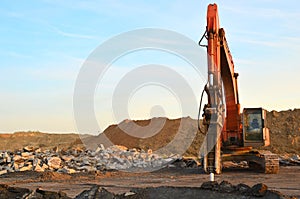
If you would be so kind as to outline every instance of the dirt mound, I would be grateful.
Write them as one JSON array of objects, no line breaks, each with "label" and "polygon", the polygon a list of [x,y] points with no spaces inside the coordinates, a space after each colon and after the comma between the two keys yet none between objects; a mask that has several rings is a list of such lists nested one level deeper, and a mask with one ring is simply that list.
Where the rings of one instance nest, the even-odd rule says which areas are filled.
[{"label": "dirt mound", "polygon": [[134,148],[146,150],[150,149],[154,152],[158,150],[166,152],[166,154],[171,153],[185,152],[189,155],[195,155],[199,153],[199,148],[204,137],[197,129],[197,121],[188,117],[177,119],[170,119],[160,117],[162,118],[154,118],[150,120],[139,120],[135,121],[129,120],[125,120],[117,125],[111,125],[102,133],[96,137],[84,139],[84,143],[89,147],[93,148],[100,144],[104,144],[105,148],[109,146],[107,139],[114,145],[122,145],[128,148]]},{"label": "dirt mound", "polygon": [[[171,120],[167,118],[153,118],[153,120],[158,121],[165,121],[160,123],[163,124],[161,129],[155,125],[151,126],[150,123],[151,120],[125,121],[118,125],[114,125],[107,128],[104,133],[114,144],[123,145],[129,148],[140,148],[146,150],[151,149],[155,151],[165,146],[169,143],[174,139],[176,135],[182,136],[182,142],[185,142],[183,134],[193,134],[193,132],[197,132],[197,121],[187,117],[183,118]],[[149,128],[142,128],[142,132],[137,131],[138,128],[147,126],[149,124]],[[185,132],[182,134],[178,131]],[[129,131],[131,135],[127,134]],[[145,138],[138,138],[140,137],[147,137]],[[147,136],[153,134],[153,136]]]}]

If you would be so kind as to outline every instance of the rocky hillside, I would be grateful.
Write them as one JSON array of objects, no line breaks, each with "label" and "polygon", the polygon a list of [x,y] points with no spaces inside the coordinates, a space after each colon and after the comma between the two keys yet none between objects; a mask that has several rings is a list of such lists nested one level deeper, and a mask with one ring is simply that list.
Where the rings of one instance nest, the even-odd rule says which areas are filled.
[{"label": "rocky hillside", "polygon": [[282,154],[285,153],[297,153],[297,155],[300,151],[300,109],[293,109],[295,110],[290,110],[278,112],[276,111],[272,111],[267,114],[267,126],[268,126],[270,130],[271,142],[271,146],[270,146],[266,148],[276,153]]},{"label": "rocky hillside", "polygon": [[37,132],[29,131],[27,132],[16,132],[12,134],[0,134],[0,150],[7,150],[12,151],[16,150],[21,149],[26,146],[32,146],[36,148],[49,149],[51,149],[56,146],[60,148],[68,148],[73,146],[77,144],[81,144],[81,142],[78,134],[53,134]]}]

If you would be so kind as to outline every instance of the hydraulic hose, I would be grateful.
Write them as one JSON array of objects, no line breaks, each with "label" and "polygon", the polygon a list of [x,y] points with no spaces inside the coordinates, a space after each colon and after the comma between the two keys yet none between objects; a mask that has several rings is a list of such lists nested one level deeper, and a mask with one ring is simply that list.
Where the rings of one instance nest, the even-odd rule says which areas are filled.
[{"label": "hydraulic hose", "polygon": [[200,125],[200,121],[201,109],[203,97],[203,95],[205,91],[206,85],[205,86],[201,94],[200,103],[199,103],[198,118],[197,117],[198,125],[198,130],[199,130],[201,134],[205,134],[201,129]]}]

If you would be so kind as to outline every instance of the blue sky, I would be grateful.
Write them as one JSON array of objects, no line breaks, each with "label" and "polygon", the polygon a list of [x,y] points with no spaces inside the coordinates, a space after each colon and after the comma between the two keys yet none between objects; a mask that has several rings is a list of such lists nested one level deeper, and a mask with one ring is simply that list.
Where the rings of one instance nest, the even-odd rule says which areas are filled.
[{"label": "blue sky", "polygon": [[[73,92],[77,75],[84,61],[97,46],[108,39],[123,32],[145,27],[169,29],[184,35],[197,42],[205,30],[207,5],[214,2],[206,1],[75,1],[42,0],[38,1],[1,1],[0,12],[0,40],[1,44],[0,53],[0,90],[1,94],[0,103],[0,132],[11,132],[19,130],[37,130],[51,132],[76,132],[76,126],[73,115]],[[215,1],[219,6],[220,23],[225,29],[227,38],[236,66],[236,70],[240,73],[239,82],[239,88],[240,100],[242,107],[263,107],[269,110],[286,110],[300,107],[299,77],[300,71],[299,63],[300,45],[300,22],[299,1],[259,0],[248,1],[244,0],[240,1],[227,0],[225,1]],[[150,53],[141,57],[132,55],[119,60],[111,70],[117,72],[113,81],[117,82],[130,65],[138,64],[144,57],[148,63],[155,58],[154,63],[164,63],[169,61],[177,66],[184,67],[180,60],[175,61],[163,53],[159,54]],[[135,96],[135,103],[140,104],[137,109],[132,104],[128,105],[135,118],[149,118],[149,106],[154,104],[150,101],[146,101],[142,90],[140,96]],[[111,118],[110,107],[101,112],[103,108],[100,104],[94,104],[101,128],[105,128],[108,124],[116,122]],[[169,117],[181,117],[176,108],[169,106],[166,112]],[[203,84],[195,82],[192,89],[201,91]],[[152,87],[148,89],[154,95],[159,91]],[[180,71],[187,72],[182,68],[178,67]],[[100,86],[97,93],[102,92]],[[165,97],[171,97],[166,92]]]}]

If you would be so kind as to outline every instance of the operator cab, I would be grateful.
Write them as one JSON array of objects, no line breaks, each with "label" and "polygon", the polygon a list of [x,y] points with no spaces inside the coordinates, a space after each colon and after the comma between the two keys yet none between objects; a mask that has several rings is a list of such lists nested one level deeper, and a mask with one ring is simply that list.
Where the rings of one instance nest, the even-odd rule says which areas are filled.
[{"label": "operator cab", "polygon": [[261,108],[245,108],[243,111],[243,136],[244,146],[255,146],[253,147],[262,146],[268,146],[270,143],[269,133],[269,129],[265,127],[266,121],[266,110],[265,110]]}]

